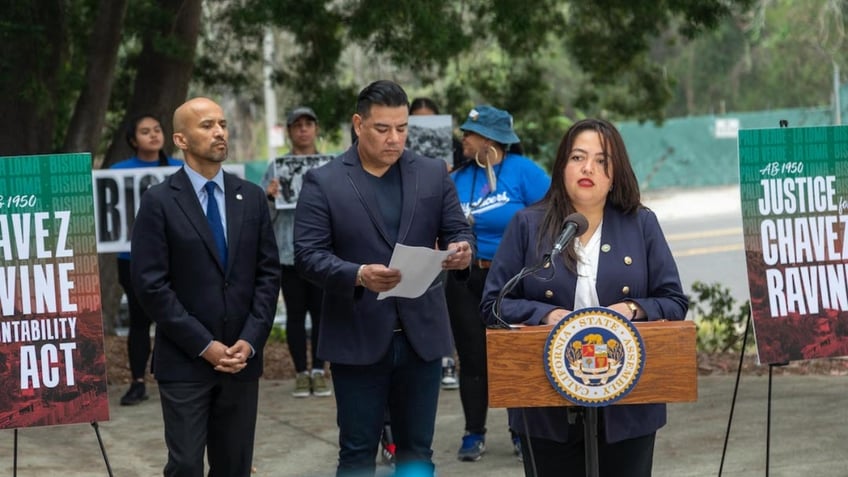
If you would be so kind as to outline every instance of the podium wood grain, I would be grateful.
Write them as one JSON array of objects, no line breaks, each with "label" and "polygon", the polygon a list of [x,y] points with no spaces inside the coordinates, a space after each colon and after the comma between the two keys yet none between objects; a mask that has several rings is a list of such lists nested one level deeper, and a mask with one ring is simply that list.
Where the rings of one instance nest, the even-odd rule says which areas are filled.
[{"label": "podium wood grain", "polygon": [[[573,404],[557,393],[548,380],[544,370],[543,349],[552,326],[532,326],[509,330],[487,330],[487,354],[489,406],[494,408],[503,407],[524,407],[569,406]],[[672,402],[693,402],[697,400],[697,360],[695,344],[695,324],[690,321],[654,321],[635,323],[644,342],[646,359],[643,373],[634,389],[615,404],[626,404]]]}]

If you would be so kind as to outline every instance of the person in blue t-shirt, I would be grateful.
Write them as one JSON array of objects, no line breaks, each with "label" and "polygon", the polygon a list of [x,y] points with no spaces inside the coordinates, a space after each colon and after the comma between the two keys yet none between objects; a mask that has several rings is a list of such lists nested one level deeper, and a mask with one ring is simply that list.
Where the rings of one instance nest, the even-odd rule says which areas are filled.
[{"label": "person in blue t-shirt", "polygon": [[[130,387],[120,400],[120,405],[136,405],[147,399],[145,380],[147,365],[151,350],[150,329],[152,321],[140,306],[132,287],[130,276],[130,252],[121,252],[117,258],[119,282],[126,296],[129,314],[129,328],[127,342],[128,356],[132,379]],[[181,166],[184,162],[167,156],[163,150],[164,136],[160,121],[150,114],[143,114],[130,121],[126,130],[126,141],[136,154],[132,157],[114,164],[110,169],[121,169],[166,166]]]},{"label": "person in blue t-shirt", "polygon": [[[473,108],[460,128],[463,132],[462,146],[464,156],[470,158],[467,163],[452,173],[463,212],[472,226],[477,242],[477,254],[472,261],[470,275],[465,282],[448,273],[446,292],[447,302],[455,344],[459,360],[460,393],[465,419],[465,431],[457,457],[464,461],[477,461],[485,450],[486,419],[488,406],[485,326],[479,310],[484,285],[490,265],[505,229],[516,212],[540,200],[550,187],[550,178],[544,170],[530,159],[516,152],[520,141],[513,129],[512,116],[507,112],[488,105],[481,105]],[[514,450],[521,456],[517,436],[513,435]]]}]

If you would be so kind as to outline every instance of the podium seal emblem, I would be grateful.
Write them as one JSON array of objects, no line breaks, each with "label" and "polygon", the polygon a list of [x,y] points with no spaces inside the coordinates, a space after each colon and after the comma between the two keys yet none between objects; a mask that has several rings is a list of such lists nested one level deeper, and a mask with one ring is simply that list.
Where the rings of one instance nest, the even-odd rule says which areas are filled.
[{"label": "podium seal emblem", "polygon": [[642,374],[645,361],[645,347],[640,334],[632,322],[620,314],[607,308],[593,307],[575,311],[568,315],[551,330],[546,342],[543,359],[546,374],[551,384],[558,393],[574,404],[587,407],[599,407],[612,404],[626,396],[635,386]]}]

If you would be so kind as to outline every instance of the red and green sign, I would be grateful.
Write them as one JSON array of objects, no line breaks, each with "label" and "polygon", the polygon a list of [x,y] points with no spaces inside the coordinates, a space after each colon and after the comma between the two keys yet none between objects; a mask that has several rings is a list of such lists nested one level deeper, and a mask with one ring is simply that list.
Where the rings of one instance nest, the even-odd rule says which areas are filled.
[{"label": "red and green sign", "polygon": [[98,263],[96,246],[90,154],[64,154],[39,156],[0,157],[0,296],[0,429],[101,421],[109,419]]},{"label": "red and green sign", "polygon": [[753,319],[760,363],[779,363],[797,360],[848,355],[848,242],[844,239],[848,220],[848,126],[740,130],[739,136],[740,178],[744,236]]}]

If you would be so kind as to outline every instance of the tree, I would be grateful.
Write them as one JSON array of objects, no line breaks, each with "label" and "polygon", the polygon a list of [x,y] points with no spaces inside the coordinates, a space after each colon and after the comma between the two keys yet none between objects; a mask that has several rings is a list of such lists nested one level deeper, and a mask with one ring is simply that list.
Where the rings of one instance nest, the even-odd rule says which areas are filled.
[{"label": "tree", "polygon": [[64,2],[57,0],[34,0],[30,2],[7,0],[0,5],[4,14],[0,30],[0,117],[6,118],[4,127],[0,129],[0,155],[13,155],[47,153],[52,151],[60,100],[63,93],[63,71],[69,59],[69,31],[68,18],[70,14]]},{"label": "tree", "polygon": [[123,21],[127,6],[127,0],[100,0],[97,15],[88,48],[88,57],[82,89],[73,112],[62,149],[67,152],[94,151],[98,148],[109,102],[123,27]]},{"label": "tree", "polygon": [[691,40],[679,42],[679,48],[656,48],[657,60],[665,62],[671,75],[681,78],[674,98],[667,107],[666,114],[670,116],[701,114],[722,114],[727,111],[743,111],[825,105],[830,101],[832,91],[833,65],[844,64],[846,3],[830,0],[803,2],[758,0],[751,11],[737,11],[723,19],[716,29]]},{"label": "tree", "polygon": [[[157,0],[147,9],[139,12],[144,26],[141,51],[134,63],[135,78],[131,97],[126,107],[123,119],[120,123],[123,127],[133,118],[143,114],[152,114],[161,121],[165,138],[169,138],[173,130],[171,119],[174,110],[186,99],[193,70],[195,53],[200,26],[202,0]],[[123,139],[124,128],[116,128],[103,163],[105,168],[118,160],[131,156],[132,152]]]},{"label": "tree", "polygon": [[[673,28],[685,39],[713,28],[736,8],[748,6],[754,0],[602,0],[591,2],[572,0],[436,0],[401,4],[376,0],[235,0],[204,3],[200,0],[32,0],[28,2],[0,0],[0,114],[9,119],[0,132],[0,155],[22,155],[88,149],[98,156],[105,150],[104,166],[129,155],[122,128],[127,119],[148,112],[160,117],[168,137],[171,131],[170,116],[192,87],[206,92],[227,89],[254,101],[261,56],[258,47],[263,29],[271,26],[289,37],[293,46],[276,69],[276,79],[297,101],[311,104],[321,116],[324,132],[332,131],[352,114],[354,93],[377,76],[398,79],[410,90],[428,92],[445,100],[445,109],[461,117],[475,102],[490,102],[512,111],[531,151],[540,152],[562,132],[564,112],[582,110],[585,114],[643,118],[660,118],[674,85],[650,54],[651,40]],[[111,314],[117,304],[116,285],[104,260],[104,312]],[[356,51],[366,56],[368,71],[355,71],[345,66]],[[200,36],[202,15],[208,16],[204,28],[213,33]]]},{"label": "tree", "polygon": [[[277,68],[277,80],[296,98],[295,102],[312,104],[321,118],[324,131],[332,130],[351,115],[353,94],[364,85],[356,73],[345,69],[350,57],[362,50],[372,65],[392,65],[378,75],[399,80],[410,89],[443,99],[444,109],[461,118],[475,102],[488,102],[510,110],[522,126],[527,126],[529,151],[539,153],[562,132],[564,112],[576,108],[592,115],[605,115],[620,118],[660,119],[673,91],[673,81],[649,54],[653,39],[673,28],[681,38],[690,38],[717,26],[722,18],[751,4],[753,0],[654,1],[612,0],[585,2],[569,0],[466,0],[462,2],[439,0],[409,4],[396,4],[373,0],[346,1],[244,0],[227,4],[220,17],[238,35],[257,45],[261,27],[272,26],[293,36],[295,48]],[[231,62],[220,62],[206,74],[216,78],[233,77],[220,69],[230,63],[244,70],[244,60],[235,49],[224,55],[219,47],[216,58],[231,57]],[[545,61],[552,55],[564,60],[567,70]],[[565,79],[571,86],[566,94],[551,78]]]}]

